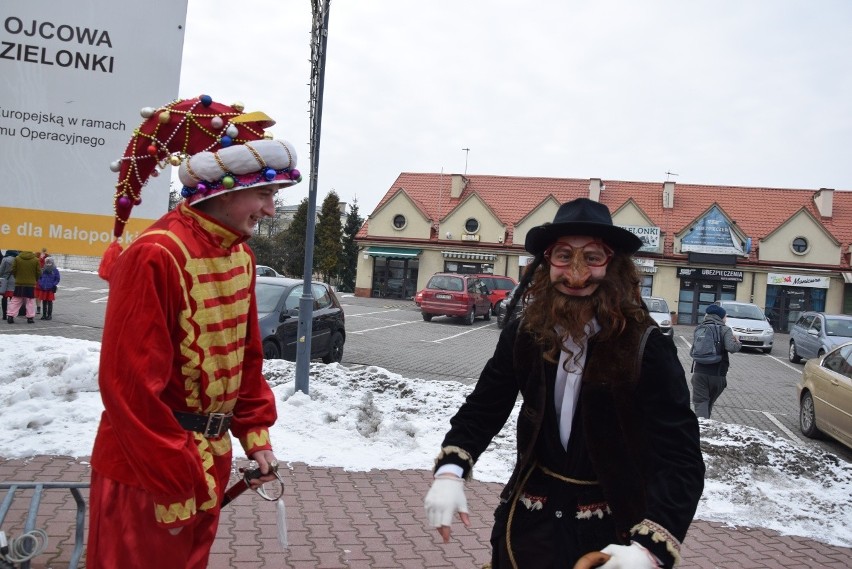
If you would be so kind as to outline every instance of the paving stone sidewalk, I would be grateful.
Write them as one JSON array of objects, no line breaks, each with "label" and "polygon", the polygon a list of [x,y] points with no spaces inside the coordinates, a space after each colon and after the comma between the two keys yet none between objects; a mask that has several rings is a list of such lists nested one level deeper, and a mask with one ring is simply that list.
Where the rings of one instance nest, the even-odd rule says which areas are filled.
[{"label": "paving stone sidewalk", "polygon": [[[489,560],[489,539],[491,518],[502,485],[474,481],[467,486],[472,526],[467,529],[456,523],[452,541],[445,545],[425,524],[422,501],[432,479],[427,471],[374,470],[366,473],[292,463],[284,474],[286,485],[285,498],[289,548],[284,550],[278,545],[275,506],[248,491],[225,508],[209,564],[210,569],[250,568],[269,569],[363,569],[479,568]],[[679,567],[709,569],[848,568],[852,562],[852,550],[758,528],[734,527],[700,520],[693,523],[683,549],[684,562]],[[68,490],[48,489],[43,493],[36,526],[47,531],[50,540],[45,552],[31,561],[31,569],[67,569],[73,551],[76,504]],[[90,470],[87,460],[53,456],[40,456],[28,459],[0,459],[0,482],[88,482]],[[19,490],[1,527],[9,537],[21,534],[33,491]],[[79,566],[85,567],[85,556]]]}]

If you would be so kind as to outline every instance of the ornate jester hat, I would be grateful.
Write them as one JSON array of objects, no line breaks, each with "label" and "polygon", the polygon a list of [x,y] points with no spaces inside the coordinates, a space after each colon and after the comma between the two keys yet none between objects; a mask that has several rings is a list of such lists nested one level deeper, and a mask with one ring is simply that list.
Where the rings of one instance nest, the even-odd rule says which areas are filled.
[{"label": "ornate jester hat", "polygon": [[[227,192],[267,185],[287,186],[301,182],[301,176],[296,167],[297,157],[295,149],[288,141],[273,139],[264,131],[276,123],[262,112],[243,113],[243,104],[238,103],[228,106],[215,102],[207,94],[195,98],[175,101],[158,108],[146,107],[141,110],[143,121],[133,134],[122,157],[111,164],[111,170],[119,174],[114,195],[115,224],[114,237],[121,237],[133,206],[141,204],[141,191],[151,177],[155,177],[168,165],[179,166],[179,178],[183,186],[181,194],[190,205]],[[116,239],[106,251],[98,273],[107,280],[110,267],[122,250]]]}]

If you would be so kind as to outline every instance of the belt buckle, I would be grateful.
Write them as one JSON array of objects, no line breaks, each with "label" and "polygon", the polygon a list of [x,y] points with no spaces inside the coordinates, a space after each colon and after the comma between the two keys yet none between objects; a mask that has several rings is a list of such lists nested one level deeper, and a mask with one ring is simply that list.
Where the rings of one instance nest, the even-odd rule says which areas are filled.
[{"label": "belt buckle", "polygon": [[230,414],[224,413],[210,413],[202,435],[207,438],[217,438],[222,435],[223,427],[225,427],[226,421],[230,416]]}]

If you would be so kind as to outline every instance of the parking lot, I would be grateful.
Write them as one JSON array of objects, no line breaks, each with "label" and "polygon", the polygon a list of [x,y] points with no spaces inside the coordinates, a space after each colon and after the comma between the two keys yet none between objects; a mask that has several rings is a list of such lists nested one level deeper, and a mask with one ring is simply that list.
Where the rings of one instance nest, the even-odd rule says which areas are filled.
[{"label": "parking lot", "polygon": [[[347,336],[342,364],[349,368],[378,366],[407,378],[460,381],[469,384],[475,382],[483,366],[492,353],[500,333],[495,320],[483,321],[480,317],[469,327],[459,319],[438,316],[430,322],[423,321],[418,307],[412,301],[366,298],[342,294],[340,299],[345,311]],[[728,374],[728,387],[714,406],[713,419],[762,429],[806,445],[816,445],[852,463],[852,451],[830,440],[813,441],[804,437],[798,428],[798,405],[795,388],[804,363],[792,364],[787,359],[788,335],[776,333],[774,346],[770,355],[748,350],[731,355],[731,368]],[[0,334],[38,334],[101,341],[108,286],[94,274],[65,271],[57,297],[52,321],[36,320],[35,325],[17,325],[0,327]],[[691,361],[687,354],[692,335],[692,326],[676,326],[674,340],[688,379]]]},{"label": "parking lot", "polygon": [[[430,322],[424,322],[416,305],[409,301],[358,298],[341,294],[346,316],[347,340],[342,363],[351,368],[370,365],[382,367],[405,377],[474,383],[486,361],[491,356],[500,333],[495,320],[483,321],[480,317],[469,327],[458,318],[436,317]],[[805,363],[792,364],[787,359],[788,335],[776,334],[772,352],[768,354],[746,349],[730,355],[731,367],[728,373],[728,386],[714,406],[712,419],[749,426],[772,432],[801,444],[818,446],[852,463],[852,452],[831,440],[814,441],[803,436],[798,428],[798,406],[795,387]],[[674,340],[688,380],[690,376],[689,348],[692,338],[693,326],[675,326]]]}]

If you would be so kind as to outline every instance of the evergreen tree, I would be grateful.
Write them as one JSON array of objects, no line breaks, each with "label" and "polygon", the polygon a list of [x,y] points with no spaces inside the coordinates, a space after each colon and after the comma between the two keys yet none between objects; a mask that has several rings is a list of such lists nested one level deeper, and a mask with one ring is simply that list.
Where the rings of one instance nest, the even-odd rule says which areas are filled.
[{"label": "evergreen tree", "polygon": [[247,243],[254,253],[257,264],[269,266],[280,272],[284,262],[284,256],[280,246],[273,237],[268,237],[257,233],[248,239]]},{"label": "evergreen tree", "polygon": [[282,268],[285,275],[296,278],[303,278],[305,254],[306,236],[309,204],[308,198],[304,198],[297,208],[292,221],[288,229],[275,236],[275,240],[280,243],[280,248],[284,257]]},{"label": "evergreen tree", "polygon": [[358,258],[358,247],[355,238],[363,223],[364,219],[360,217],[357,200],[356,198],[350,206],[350,210],[343,231],[343,243],[342,264],[340,272],[340,282],[339,287],[342,292],[354,292]]},{"label": "evergreen tree", "polygon": [[324,282],[331,282],[339,273],[342,261],[342,225],[340,219],[340,202],[339,197],[334,190],[331,190],[323,201],[319,215],[316,230],[317,244],[314,256],[314,267],[322,275]]}]

